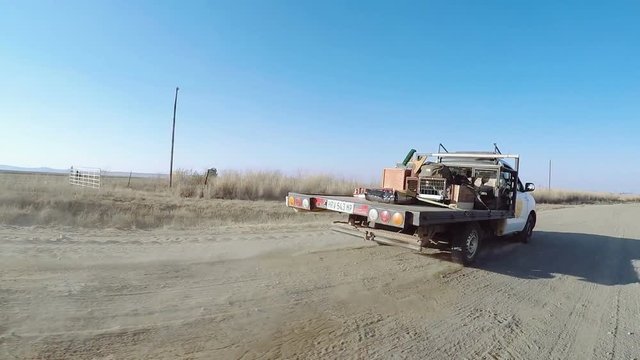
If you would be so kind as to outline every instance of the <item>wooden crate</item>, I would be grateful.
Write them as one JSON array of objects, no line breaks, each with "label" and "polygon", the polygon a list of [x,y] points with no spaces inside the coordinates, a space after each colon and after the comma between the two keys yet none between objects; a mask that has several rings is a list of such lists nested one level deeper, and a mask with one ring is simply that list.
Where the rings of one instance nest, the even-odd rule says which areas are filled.
[{"label": "wooden crate", "polygon": [[406,178],[411,176],[411,169],[397,168],[383,168],[382,187],[384,188],[388,188],[401,191],[405,191]]},{"label": "wooden crate", "polygon": [[417,194],[419,185],[419,178],[417,177],[406,177],[405,189],[407,192]]}]

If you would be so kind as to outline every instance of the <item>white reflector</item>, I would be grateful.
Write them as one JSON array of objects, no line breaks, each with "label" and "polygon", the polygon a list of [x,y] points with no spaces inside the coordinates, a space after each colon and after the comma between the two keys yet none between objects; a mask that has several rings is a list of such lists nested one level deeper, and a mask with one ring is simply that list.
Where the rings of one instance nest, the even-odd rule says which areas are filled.
[{"label": "white reflector", "polygon": [[375,222],[378,218],[378,214],[377,210],[372,208],[372,209],[369,210],[368,216],[369,220],[373,221]]}]

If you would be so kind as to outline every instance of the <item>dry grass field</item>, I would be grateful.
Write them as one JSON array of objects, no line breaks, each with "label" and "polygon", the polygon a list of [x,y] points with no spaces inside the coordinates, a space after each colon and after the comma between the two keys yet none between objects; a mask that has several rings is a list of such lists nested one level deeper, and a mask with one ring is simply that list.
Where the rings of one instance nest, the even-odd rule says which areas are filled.
[{"label": "dry grass field", "polygon": [[[162,227],[181,229],[236,224],[266,224],[274,222],[302,221],[314,221],[338,216],[329,214],[314,214],[304,217],[296,217],[295,213],[283,205],[283,200],[288,191],[331,194],[350,194],[355,187],[363,185],[355,181],[328,176],[287,176],[277,172],[227,172],[218,177],[209,179],[208,184],[204,186],[204,176],[191,171],[178,171],[174,178],[174,186],[170,189],[167,185],[168,181],[166,177],[146,178],[132,178],[129,185],[127,177],[103,177],[101,190],[68,185],[67,175],[21,173],[0,173],[0,223],[10,225],[55,225],[91,228],[148,229]],[[616,194],[552,190],[537,190],[533,193],[538,203],[563,204],[608,203],[638,201],[639,197],[623,196]]]},{"label": "dry grass field", "polygon": [[538,203],[547,204],[588,204],[613,203],[640,202],[640,196],[636,195],[621,194],[600,192],[587,192],[583,191],[538,189],[532,193]]},{"label": "dry grass field", "polygon": [[339,178],[327,175],[287,176],[277,171],[247,172],[228,171],[217,177],[208,179],[208,185],[204,185],[204,175],[191,171],[182,170],[177,173],[174,193],[182,197],[195,197],[211,199],[267,200],[283,200],[287,193],[291,191],[306,193],[339,194],[352,194],[355,188],[364,184],[354,180]]},{"label": "dry grass field", "polygon": [[[168,189],[168,178],[132,178],[129,187],[127,177],[103,177],[100,190],[69,185],[67,175],[0,173],[0,224],[29,226],[34,225],[54,225],[90,228],[147,229],[162,227],[178,229],[238,224],[269,224],[274,222],[285,223],[297,214],[284,206],[284,196],[290,190],[339,194],[352,193],[355,182],[343,181],[321,176],[302,178],[284,176],[278,173],[232,173],[210,180],[207,186],[203,186],[204,178],[200,175],[182,171],[175,176],[173,188]],[[328,219],[336,215],[326,214],[311,214],[295,221],[312,222],[319,218]]]}]

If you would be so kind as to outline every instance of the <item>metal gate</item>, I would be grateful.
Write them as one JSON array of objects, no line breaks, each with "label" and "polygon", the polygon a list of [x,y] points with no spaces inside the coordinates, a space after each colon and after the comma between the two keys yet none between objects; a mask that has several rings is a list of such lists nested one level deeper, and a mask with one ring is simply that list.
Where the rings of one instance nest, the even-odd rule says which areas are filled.
[{"label": "metal gate", "polygon": [[69,183],[73,185],[88,187],[99,189],[101,184],[101,169],[97,168],[77,168],[71,167],[69,175]]}]

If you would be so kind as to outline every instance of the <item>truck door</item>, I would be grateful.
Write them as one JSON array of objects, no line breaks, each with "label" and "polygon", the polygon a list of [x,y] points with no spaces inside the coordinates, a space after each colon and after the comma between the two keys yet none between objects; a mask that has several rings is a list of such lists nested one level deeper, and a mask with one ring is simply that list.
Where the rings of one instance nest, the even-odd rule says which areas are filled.
[{"label": "truck door", "polygon": [[522,184],[518,178],[516,192],[516,196],[515,217],[506,220],[504,235],[509,234],[521,231],[523,229],[528,217],[530,210],[533,205],[532,203],[531,195],[525,192]]}]

